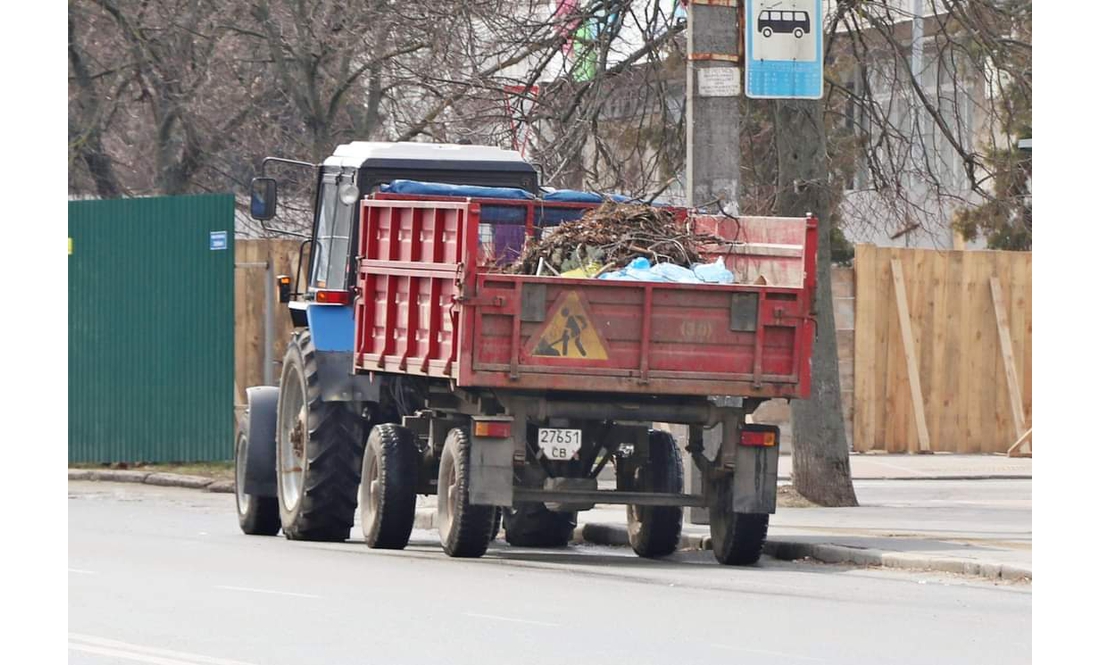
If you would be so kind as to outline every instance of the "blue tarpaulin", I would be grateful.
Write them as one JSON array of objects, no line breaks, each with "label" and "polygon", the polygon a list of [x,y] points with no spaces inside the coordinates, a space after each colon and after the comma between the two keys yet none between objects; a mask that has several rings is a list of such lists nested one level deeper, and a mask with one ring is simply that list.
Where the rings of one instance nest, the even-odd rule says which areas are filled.
[{"label": "blue tarpaulin", "polygon": [[622,203],[634,200],[621,194],[610,194],[606,196],[591,192],[587,192],[576,190],[556,190],[544,194],[542,198],[546,201],[585,203],[599,203],[603,202],[609,198],[613,201]]},{"label": "blue tarpaulin", "polygon": [[522,189],[516,188],[474,186],[470,185],[456,185],[397,179],[381,188],[382,192],[389,193],[431,196],[475,197],[522,200],[529,200],[537,198],[532,194]]}]

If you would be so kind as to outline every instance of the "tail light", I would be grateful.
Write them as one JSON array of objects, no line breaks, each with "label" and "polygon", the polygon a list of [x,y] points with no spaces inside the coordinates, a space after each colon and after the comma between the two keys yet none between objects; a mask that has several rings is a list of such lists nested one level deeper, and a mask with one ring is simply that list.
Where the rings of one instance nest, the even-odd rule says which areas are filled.
[{"label": "tail light", "polygon": [[764,447],[771,447],[777,445],[779,439],[778,434],[778,428],[774,427],[762,428],[749,428],[752,426],[746,426],[741,433],[740,444],[745,446]]},{"label": "tail light", "polygon": [[477,421],[474,425],[474,434],[477,437],[494,438],[507,438],[511,436],[511,421]]},{"label": "tail light", "polygon": [[322,304],[333,304],[346,305],[350,303],[350,293],[345,290],[317,290],[314,295],[315,302]]}]

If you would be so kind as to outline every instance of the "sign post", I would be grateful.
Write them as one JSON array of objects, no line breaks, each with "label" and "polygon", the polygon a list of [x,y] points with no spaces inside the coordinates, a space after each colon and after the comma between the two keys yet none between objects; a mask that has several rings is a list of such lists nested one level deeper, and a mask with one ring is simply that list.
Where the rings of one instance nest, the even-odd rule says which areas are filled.
[{"label": "sign post", "polygon": [[686,138],[686,199],[689,207],[702,206],[720,199],[730,214],[737,214],[739,170],[739,118],[738,97],[741,93],[740,78],[740,42],[737,0],[689,0],[687,7]]},{"label": "sign post", "polygon": [[[687,0],[686,145],[686,198],[689,207],[713,205],[718,200],[725,212],[734,215],[739,213],[738,195],[740,175],[740,111],[742,48],[742,35],[739,0]],[[703,479],[698,469],[688,456],[685,460],[685,491],[697,494],[703,492]],[[717,452],[722,435],[719,426],[706,432],[703,449],[711,457]],[[706,508],[690,507],[686,518],[693,524],[707,524],[708,517]],[[683,441],[691,435],[686,426],[670,424],[671,432]]]},{"label": "sign post", "polygon": [[820,99],[823,95],[823,27],[822,0],[746,0],[745,15],[746,50],[745,55],[746,96],[751,98],[772,99]]}]

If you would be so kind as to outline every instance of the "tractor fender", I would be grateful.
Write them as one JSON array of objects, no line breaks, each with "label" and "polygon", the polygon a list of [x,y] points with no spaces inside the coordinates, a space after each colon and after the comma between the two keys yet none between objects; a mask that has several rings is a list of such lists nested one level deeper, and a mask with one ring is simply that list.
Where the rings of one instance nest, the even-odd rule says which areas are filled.
[{"label": "tractor fender", "polygon": [[368,375],[355,373],[353,368],[354,322],[352,307],[315,304],[310,304],[306,310],[308,325],[314,347],[322,402],[378,402],[380,398],[380,380],[373,379]]},{"label": "tractor fender", "polygon": [[245,459],[245,493],[257,497],[277,497],[276,464],[276,446],[277,412],[279,388],[271,386],[250,387],[246,390],[247,406],[244,417],[243,427],[247,437],[248,447]]}]

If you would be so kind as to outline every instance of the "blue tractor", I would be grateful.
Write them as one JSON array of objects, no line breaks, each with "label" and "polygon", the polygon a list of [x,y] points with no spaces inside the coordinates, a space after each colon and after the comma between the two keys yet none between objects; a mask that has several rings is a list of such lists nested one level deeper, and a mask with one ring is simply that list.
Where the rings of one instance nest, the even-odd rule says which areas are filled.
[{"label": "blue tractor", "polygon": [[[236,494],[239,524],[245,534],[276,535],[281,529],[287,538],[316,541],[341,541],[348,538],[359,500],[361,465],[367,435],[375,424],[399,422],[401,416],[417,408],[418,387],[398,377],[374,377],[351,373],[354,328],[352,306],[360,199],[397,180],[416,180],[442,184],[517,189],[538,193],[538,172],[516,152],[487,146],[411,143],[354,142],[340,146],[321,165],[269,157],[262,164],[282,163],[310,168],[317,172],[312,232],[301,248],[310,245],[308,264],[302,267],[301,252],[296,276],[279,276],[280,301],[287,303],[295,328],[284,357],[279,385],[247,388],[247,409],[236,432]],[[252,181],[251,216],[262,221],[275,217],[278,182],[262,174]]]}]

